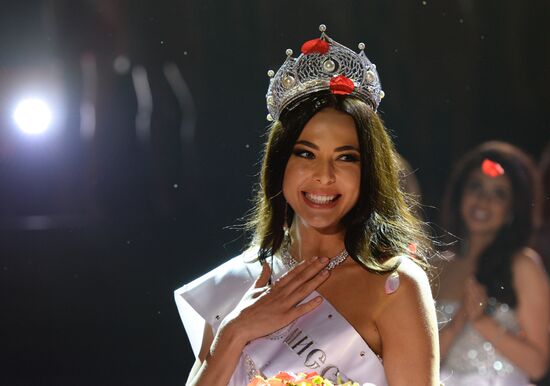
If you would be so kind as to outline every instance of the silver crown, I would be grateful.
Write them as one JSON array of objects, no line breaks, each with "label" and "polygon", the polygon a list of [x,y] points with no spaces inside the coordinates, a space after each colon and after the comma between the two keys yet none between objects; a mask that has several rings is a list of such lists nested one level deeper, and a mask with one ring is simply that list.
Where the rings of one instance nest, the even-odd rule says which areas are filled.
[{"label": "silver crown", "polygon": [[303,53],[296,58],[292,57],[292,49],[286,49],[287,59],[276,73],[272,70],[268,70],[268,75],[271,79],[266,97],[269,114],[266,118],[271,121],[279,119],[281,112],[294,101],[305,95],[326,90],[331,90],[331,81],[340,76],[348,78],[353,84],[353,91],[344,93],[360,98],[376,111],[381,100],[384,96],[376,67],[367,57],[364,52],[365,43],[358,43],[359,54],[335,41],[325,34],[326,26],[320,25],[321,36],[318,40],[328,43],[328,50],[324,53],[317,52]]}]

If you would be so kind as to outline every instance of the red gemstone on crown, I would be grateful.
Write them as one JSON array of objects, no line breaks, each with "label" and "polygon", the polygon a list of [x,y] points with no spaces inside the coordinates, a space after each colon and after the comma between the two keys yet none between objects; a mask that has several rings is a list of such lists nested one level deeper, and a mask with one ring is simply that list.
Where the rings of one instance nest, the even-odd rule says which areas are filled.
[{"label": "red gemstone on crown", "polygon": [[310,40],[304,43],[301,48],[301,52],[305,55],[314,53],[325,54],[329,51],[329,43],[321,38],[317,38],[317,39]]},{"label": "red gemstone on crown", "polygon": [[330,83],[330,89],[333,94],[342,95],[346,95],[350,94],[355,90],[355,86],[354,82],[350,79],[343,75],[339,75],[331,78]]}]

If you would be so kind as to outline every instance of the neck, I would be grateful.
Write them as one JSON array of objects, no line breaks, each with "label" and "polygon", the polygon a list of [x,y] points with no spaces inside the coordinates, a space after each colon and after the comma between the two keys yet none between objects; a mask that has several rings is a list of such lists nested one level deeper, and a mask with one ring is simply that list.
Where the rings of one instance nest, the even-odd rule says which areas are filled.
[{"label": "neck", "polygon": [[290,230],[291,239],[290,252],[293,257],[298,261],[309,259],[315,256],[331,258],[339,254],[344,248],[344,244],[345,230],[341,230],[336,232],[329,232],[325,233],[303,224],[297,218]]},{"label": "neck", "polygon": [[464,256],[466,259],[474,263],[477,262],[478,258],[487,247],[495,240],[496,234],[490,233],[486,234],[474,234],[469,235],[467,249]]}]

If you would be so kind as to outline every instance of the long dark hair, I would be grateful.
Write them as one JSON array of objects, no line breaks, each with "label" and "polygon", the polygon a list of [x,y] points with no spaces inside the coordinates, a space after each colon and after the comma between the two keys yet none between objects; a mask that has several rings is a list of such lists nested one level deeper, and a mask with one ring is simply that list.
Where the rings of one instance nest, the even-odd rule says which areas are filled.
[{"label": "long dark hair", "polygon": [[541,176],[542,184],[542,191],[544,196],[542,202],[542,222],[548,227],[550,227],[550,142],[548,142],[543,150],[541,158],[539,164],[539,168]]},{"label": "long dark hair", "polygon": [[550,142],[546,144],[546,145],[543,151],[538,165],[542,184],[542,195],[541,204],[542,208],[541,213],[542,215],[540,227],[537,232],[533,243],[533,247],[541,256],[544,262],[547,271],[550,271]]},{"label": "long dark hair", "polygon": [[484,159],[489,159],[501,165],[510,181],[512,189],[512,202],[508,222],[500,228],[494,240],[480,255],[476,272],[476,279],[486,287],[488,295],[508,304],[513,307],[518,303],[512,284],[512,259],[515,254],[529,243],[536,223],[535,217],[539,198],[539,184],[537,172],[534,164],[528,155],[518,148],[508,143],[497,141],[492,141],[481,144],[460,159],[454,168],[447,186],[443,204],[443,222],[446,230],[459,239],[454,245],[455,252],[460,256],[460,251],[464,249],[468,239],[467,229],[460,212],[462,198],[465,186],[472,171],[480,168]]},{"label": "long dark hair", "polygon": [[252,244],[260,247],[259,258],[263,260],[278,252],[284,238],[284,227],[291,224],[294,214],[291,207],[287,204],[282,192],[282,186],[285,169],[295,143],[307,122],[320,110],[330,107],[350,115],[354,120],[360,145],[361,170],[360,191],[358,202],[342,220],[346,228],[345,247],[353,258],[368,270],[381,273],[395,269],[384,264],[388,258],[409,253],[410,245],[414,244],[416,248],[416,262],[427,268],[426,258],[430,250],[428,239],[424,233],[420,221],[413,215],[409,206],[411,201],[406,199],[399,185],[398,167],[396,154],[393,143],[378,115],[366,104],[357,98],[322,92],[307,97],[297,102],[283,112],[279,120],[271,125],[264,151],[261,173],[254,210],[248,225],[254,235]]}]

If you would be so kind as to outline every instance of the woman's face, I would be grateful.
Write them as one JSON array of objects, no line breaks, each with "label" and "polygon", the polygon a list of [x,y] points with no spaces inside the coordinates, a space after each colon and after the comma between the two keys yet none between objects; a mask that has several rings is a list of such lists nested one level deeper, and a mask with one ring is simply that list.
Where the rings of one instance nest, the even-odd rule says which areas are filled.
[{"label": "woman's face", "polygon": [[283,183],[283,195],[295,213],[295,219],[301,225],[314,228],[324,233],[333,233],[341,230],[341,220],[357,202],[360,190],[360,176],[361,172],[359,142],[353,117],[332,108],[325,108],[313,116],[305,126],[294,146],[293,151],[286,166]]},{"label": "woman's face", "polygon": [[469,234],[480,234],[489,235],[494,234],[509,220],[513,197],[512,187],[509,179],[506,175],[502,175],[495,177],[491,177],[484,174],[478,169],[471,172],[465,185],[462,196],[461,210],[461,214]]}]

